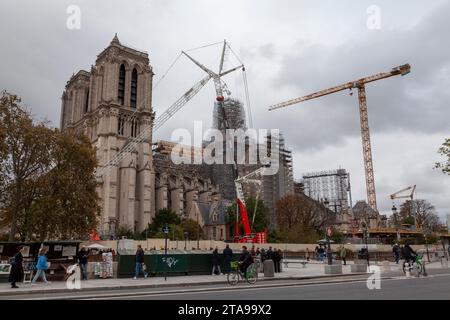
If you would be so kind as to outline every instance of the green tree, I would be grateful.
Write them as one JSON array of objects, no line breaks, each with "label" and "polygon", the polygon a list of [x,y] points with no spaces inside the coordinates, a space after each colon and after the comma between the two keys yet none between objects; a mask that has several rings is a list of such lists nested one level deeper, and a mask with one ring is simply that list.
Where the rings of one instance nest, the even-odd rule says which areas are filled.
[{"label": "green tree", "polygon": [[170,209],[165,208],[158,211],[153,219],[151,224],[148,225],[147,230],[144,230],[143,234],[147,234],[150,237],[158,236],[156,235],[160,232],[161,232],[165,224],[172,225],[178,225],[182,222],[180,218],[174,211]]},{"label": "green tree", "polygon": [[2,129],[0,136],[2,139],[0,150],[2,153],[0,156],[0,167],[2,202],[2,207],[5,208],[5,216],[2,217],[2,223],[9,225],[9,241],[13,241],[18,231],[18,225],[20,220],[24,218],[26,209],[26,205],[30,201],[23,201],[30,196],[29,192],[33,192],[35,188],[29,188],[33,181],[37,181],[39,176],[51,169],[51,150],[48,146],[53,140],[52,130],[48,129],[44,123],[34,124],[30,112],[20,105],[21,101],[19,97],[10,94],[6,92],[2,92],[0,99],[0,126]]},{"label": "green tree", "polygon": [[450,175],[450,139],[446,139],[442,146],[437,152],[446,158],[443,162],[437,163],[435,164],[435,168],[438,169],[442,170],[443,173],[446,174]]},{"label": "green tree", "polygon": [[183,232],[186,231],[188,240],[204,239],[204,232],[200,225],[194,220],[190,219],[186,219],[181,222],[181,227],[183,230]]},{"label": "green tree", "polygon": [[94,172],[97,165],[95,151],[86,136],[68,132],[61,133],[57,130],[48,128],[46,123],[34,123],[30,113],[20,105],[20,99],[16,96],[4,92],[0,98],[0,128],[6,128],[6,133],[0,133],[0,137],[4,140],[0,144],[0,174],[3,178],[0,184],[1,193],[0,204],[1,212],[0,223],[10,228],[9,237],[10,242],[18,235],[23,240],[65,239],[82,238],[88,234],[90,230],[96,227],[99,209]]}]

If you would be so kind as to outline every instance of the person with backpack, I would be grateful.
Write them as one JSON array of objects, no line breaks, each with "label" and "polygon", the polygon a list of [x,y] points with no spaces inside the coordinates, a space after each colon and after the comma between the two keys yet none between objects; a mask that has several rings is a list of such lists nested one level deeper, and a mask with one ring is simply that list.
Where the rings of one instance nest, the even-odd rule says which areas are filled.
[{"label": "person with backpack", "polygon": [[36,273],[33,279],[32,280],[32,285],[35,285],[37,280],[41,277],[43,281],[46,285],[51,283],[46,279],[45,269],[46,271],[48,267],[48,264],[46,256],[46,250],[42,247],[39,251],[38,255],[38,259],[36,267]]}]

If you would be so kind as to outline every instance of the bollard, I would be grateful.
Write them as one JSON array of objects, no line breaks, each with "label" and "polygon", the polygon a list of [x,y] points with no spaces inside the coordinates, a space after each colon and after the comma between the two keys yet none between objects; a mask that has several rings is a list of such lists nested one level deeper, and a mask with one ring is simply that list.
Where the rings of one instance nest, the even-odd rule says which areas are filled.
[{"label": "bollard", "polygon": [[410,278],[411,276],[410,272],[410,268],[409,263],[406,263],[405,266],[405,274],[406,278]]}]

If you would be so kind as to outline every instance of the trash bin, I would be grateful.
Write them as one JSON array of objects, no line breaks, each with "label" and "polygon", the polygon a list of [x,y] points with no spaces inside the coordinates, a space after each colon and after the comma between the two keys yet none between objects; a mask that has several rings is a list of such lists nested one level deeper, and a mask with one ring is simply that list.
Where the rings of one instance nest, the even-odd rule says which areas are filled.
[{"label": "trash bin", "polygon": [[271,278],[275,277],[274,276],[274,264],[273,260],[269,259],[267,260],[265,260],[263,264],[264,273],[264,277]]}]

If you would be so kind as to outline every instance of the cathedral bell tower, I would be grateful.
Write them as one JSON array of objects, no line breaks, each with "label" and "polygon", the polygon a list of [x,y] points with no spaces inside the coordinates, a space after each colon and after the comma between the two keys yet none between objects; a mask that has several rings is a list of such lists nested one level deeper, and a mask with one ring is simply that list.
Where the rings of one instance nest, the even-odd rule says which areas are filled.
[{"label": "cathedral bell tower", "polygon": [[[80,71],[68,81],[62,98],[61,129],[81,130],[89,137],[96,148],[99,167],[103,167],[111,159],[130,141],[153,124],[154,114],[152,110],[152,86],[153,72],[149,62],[148,54],[122,45],[116,34],[109,46],[100,53],[90,72]],[[103,171],[103,175],[99,181],[98,191],[102,208],[99,232],[105,235],[115,235],[118,225],[136,232],[144,230],[154,215],[154,188],[155,182],[151,146],[152,140],[151,129],[148,134],[135,151],[129,154],[115,167],[111,167]]]}]

